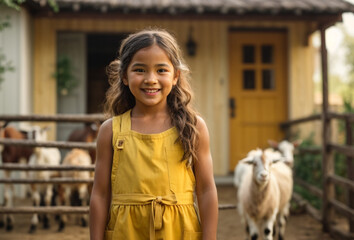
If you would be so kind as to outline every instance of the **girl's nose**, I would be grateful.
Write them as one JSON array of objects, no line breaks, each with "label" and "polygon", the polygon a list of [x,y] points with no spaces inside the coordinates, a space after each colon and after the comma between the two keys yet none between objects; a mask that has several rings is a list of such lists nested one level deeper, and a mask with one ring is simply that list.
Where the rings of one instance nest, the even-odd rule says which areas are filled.
[{"label": "girl's nose", "polygon": [[149,84],[155,84],[157,81],[156,77],[154,73],[150,73],[148,74],[147,74],[145,78],[144,83]]}]

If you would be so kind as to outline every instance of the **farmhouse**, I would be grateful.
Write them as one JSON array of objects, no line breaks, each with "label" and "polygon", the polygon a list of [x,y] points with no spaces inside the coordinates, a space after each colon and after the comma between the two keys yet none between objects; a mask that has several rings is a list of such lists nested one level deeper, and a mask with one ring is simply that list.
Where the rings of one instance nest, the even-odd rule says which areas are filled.
[{"label": "farmhouse", "polygon": [[[53,11],[46,0],[28,0],[22,6],[19,12],[1,5],[0,14],[2,20],[9,15],[10,26],[0,32],[0,46],[6,59],[14,66],[15,70],[6,72],[0,87],[0,114],[17,114],[100,113],[108,84],[104,69],[117,55],[120,41],[130,33],[146,27],[163,27],[175,35],[183,49],[186,60],[192,70],[192,85],[195,91],[195,103],[200,113],[205,119],[209,127],[215,175],[226,175],[233,169],[239,159],[243,158],[249,150],[258,147],[266,147],[268,139],[282,140],[284,134],[279,127],[280,122],[312,114],[314,109],[313,80],[315,50],[311,40],[314,33],[321,32],[323,37],[325,29],[341,21],[342,12],[354,12],[354,6],[343,0],[304,0],[300,1],[282,0],[196,0],[192,1],[186,0],[57,0],[59,12]],[[56,79],[57,65],[64,66],[65,70],[72,74],[72,78],[63,79],[75,84],[73,88],[68,88]],[[51,138],[65,139],[72,128],[59,125],[50,134]],[[312,126],[304,126],[302,132],[310,131]],[[325,60],[326,50],[322,48],[322,55]]]}]

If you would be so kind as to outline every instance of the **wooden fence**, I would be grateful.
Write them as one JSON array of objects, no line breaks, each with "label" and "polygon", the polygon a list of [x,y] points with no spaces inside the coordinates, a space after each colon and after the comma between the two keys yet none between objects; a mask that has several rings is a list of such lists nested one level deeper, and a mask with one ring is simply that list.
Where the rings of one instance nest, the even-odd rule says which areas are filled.
[{"label": "wooden fence", "polygon": [[[315,115],[282,123],[281,127],[288,133],[285,135],[289,136],[291,127],[297,124],[318,120],[322,120],[323,124],[323,140],[321,148],[300,148],[300,154],[322,154],[322,190],[296,177],[294,182],[310,192],[315,196],[322,200],[322,208],[320,211],[311,206],[310,204],[306,203],[306,210],[316,219],[322,222],[323,230],[330,233],[333,237],[345,240],[354,239],[354,155],[353,136],[354,114],[342,114],[327,112],[327,114]],[[334,118],[345,122],[345,131],[346,143],[345,145],[341,145],[331,142],[330,137],[330,123]],[[347,172],[347,176],[343,177],[336,175],[334,169],[334,164],[333,152],[335,151],[346,156]],[[340,229],[333,224],[334,214],[335,212],[343,216],[347,219],[349,228],[346,230]],[[337,200],[336,201],[335,186],[340,186],[346,190],[348,198],[345,204]],[[297,194],[293,194],[295,198],[301,198]]]},{"label": "wooden fence", "polygon": [[[46,115],[5,115],[0,116],[0,121],[9,122],[17,122],[21,121],[36,122],[74,122],[78,123],[103,122],[104,118],[103,115],[96,114],[86,115],[75,115],[61,114],[59,115],[54,115],[50,116]],[[85,213],[89,213],[89,207],[85,206],[81,207],[57,206],[43,207],[31,207],[18,206],[14,207],[0,207],[0,214],[22,214],[45,213],[56,214],[63,213],[68,214]],[[0,144],[7,145],[33,147],[52,147],[68,149],[76,148],[87,149],[94,149],[97,145],[94,143],[73,142],[57,141],[37,142],[33,140],[0,139]],[[22,164],[0,164],[0,170],[17,171],[94,171],[94,165],[84,167],[80,166],[33,166]],[[54,178],[48,179],[0,179],[0,184],[49,184],[47,183],[62,184],[93,183],[93,179]],[[226,204],[222,204],[218,206],[220,210],[235,209],[236,205]]]}]

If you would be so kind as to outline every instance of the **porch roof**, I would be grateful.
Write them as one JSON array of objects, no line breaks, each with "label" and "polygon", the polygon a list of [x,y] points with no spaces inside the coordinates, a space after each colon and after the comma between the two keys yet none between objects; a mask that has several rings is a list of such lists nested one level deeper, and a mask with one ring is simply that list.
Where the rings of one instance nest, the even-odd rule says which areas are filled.
[{"label": "porch roof", "polygon": [[[344,12],[354,12],[354,5],[344,0],[56,0],[61,10],[68,11],[90,10],[106,12],[109,11],[114,11],[151,13],[168,13],[172,14],[183,13],[197,13],[201,14],[205,13],[242,15],[253,14],[275,15],[290,14],[298,15],[307,14],[340,14]],[[45,6],[46,0],[31,0]]]}]

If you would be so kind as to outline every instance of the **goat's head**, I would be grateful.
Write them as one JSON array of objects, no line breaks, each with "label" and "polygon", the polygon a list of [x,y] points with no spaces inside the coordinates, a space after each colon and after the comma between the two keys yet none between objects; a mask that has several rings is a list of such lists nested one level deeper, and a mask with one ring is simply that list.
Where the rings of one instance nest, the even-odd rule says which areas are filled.
[{"label": "goat's head", "polygon": [[282,154],[285,162],[292,166],[294,161],[294,152],[297,147],[302,143],[302,140],[298,140],[290,142],[286,140],[284,140],[278,143],[278,142],[272,140],[268,140],[269,145],[274,148],[279,150]]},{"label": "goat's head", "polygon": [[256,151],[250,152],[246,158],[241,160],[241,161],[245,163],[250,164],[253,166],[253,178],[256,183],[261,186],[266,185],[268,182],[270,178],[271,170],[271,166],[272,164],[277,162],[282,159],[271,153],[266,151],[264,153],[262,150],[258,149]]}]

